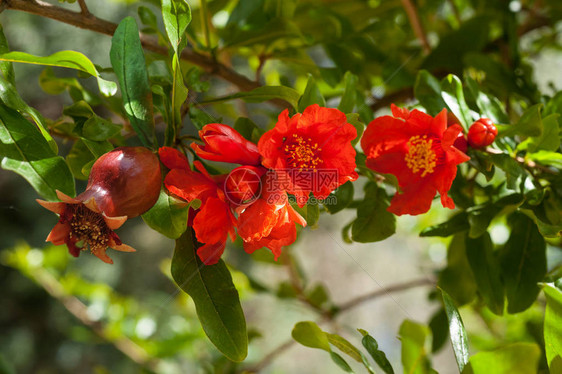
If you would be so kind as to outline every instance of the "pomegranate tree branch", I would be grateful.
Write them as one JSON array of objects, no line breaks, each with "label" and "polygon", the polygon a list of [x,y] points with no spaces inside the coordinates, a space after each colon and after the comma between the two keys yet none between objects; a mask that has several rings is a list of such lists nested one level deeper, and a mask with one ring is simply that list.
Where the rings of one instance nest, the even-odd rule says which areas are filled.
[{"label": "pomegranate tree branch", "polygon": [[377,298],[386,296],[392,293],[397,292],[404,291],[413,288],[424,286],[434,286],[437,282],[433,279],[424,277],[424,278],[417,279],[401,283],[394,284],[384,288],[379,289],[374,291],[358,297],[340,305],[335,314],[340,314],[356,307],[366,302]]},{"label": "pomegranate tree branch", "polygon": [[78,1],[82,14],[86,16],[90,16],[91,14],[85,2],[85,0],[78,0]]},{"label": "pomegranate tree branch", "polygon": [[431,50],[429,43],[416,8],[412,0],[401,0],[403,7],[407,14],[410,23],[415,34],[420,41],[422,45],[423,50],[425,54],[429,54]]},{"label": "pomegranate tree branch", "polygon": [[[112,36],[117,28],[117,24],[101,19],[88,12],[84,12],[85,6],[84,0],[78,0],[83,12],[76,12],[38,0],[0,0],[0,8],[3,7],[8,10],[22,11],[68,24],[81,28]],[[210,57],[185,48],[181,55],[182,60],[188,61],[200,67],[209,73],[217,76],[233,84],[243,91],[249,91],[259,87],[259,84],[238,73]],[[166,47],[159,45],[155,39],[146,35],[141,33],[140,38],[144,48],[156,53],[167,55],[169,50]]]}]

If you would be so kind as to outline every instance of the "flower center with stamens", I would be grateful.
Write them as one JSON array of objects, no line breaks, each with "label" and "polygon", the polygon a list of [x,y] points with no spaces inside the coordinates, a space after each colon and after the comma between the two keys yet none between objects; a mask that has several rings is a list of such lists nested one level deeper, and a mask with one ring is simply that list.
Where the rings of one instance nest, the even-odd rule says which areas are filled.
[{"label": "flower center with stamens", "polygon": [[91,210],[81,204],[69,205],[70,210],[67,215],[66,219],[70,226],[70,230],[69,237],[74,247],[76,243],[81,241],[89,246],[93,253],[102,250],[108,247],[110,239],[113,238],[118,244],[122,244],[117,236],[107,225],[104,220],[102,215]]},{"label": "flower center with stamens", "polygon": [[428,139],[427,135],[419,136],[417,135],[410,138],[407,144],[408,148],[408,152],[405,157],[407,167],[411,169],[413,173],[421,172],[421,177],[423,177],[427,174],[433,173],[434,169],[437,164],[437,156],[434,147],[437,145],[433,143],[433,139]]},{"label": "flower center with stamens", "polygon": [[290,167],[302,169],[316,169],[324,161],[317,155],[321,150],[320,146],[310,138],[304,138],[294,133],[291,138],[286,141],[283,149],[286,155],[288,164]]}]

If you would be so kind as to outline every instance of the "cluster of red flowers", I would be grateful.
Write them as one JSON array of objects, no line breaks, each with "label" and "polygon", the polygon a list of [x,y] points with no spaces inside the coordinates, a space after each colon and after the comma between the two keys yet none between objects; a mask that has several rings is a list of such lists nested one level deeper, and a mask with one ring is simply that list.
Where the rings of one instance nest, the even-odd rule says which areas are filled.
[{"label": "cluster of red flowers", "polygon": [[[228,236],[234,241],[237,234],[242,238],[246,252],[251,253],[263,247],[269,248],[277,260],[283,247],[294,243],[297,233],[296,225],[306,226],[306,220],[290,205],[290,195],[302,209],[310,198],[324,199],[344,182],[357,180],[355,157],[356,152],[351,142],[358,134],[340,110],[313,105],[290,117],[287,109],[281,113],[274,128],[263,135],[257,145],[247,140],[231,127],[221,124],[207,124],[199,133],[203,145],[193,143],[191,147],[201,159],[241,165],[233,169],[229,174],[210,175],[200,161],[194,161],[192,170],[186,156],[174,148],[164,147],[159,149],[160,160],[169,170],[163,182],[169,193],[189,202],[200,200],[201,206],[190,213],[189,220],[200,246],[197,251],[201,260],[208,265],[217,263],[224,251]],[[443,206],[451,209],[455,206],[448,194],[457,172],[457,165],[470,159],[460,148],[466,150],[466,139],[459,124],[447,125],[446,109],[434,117],[417,110],[410,111],[391,105],[392,116],[378,117],[368,125],[360,143],[366,155],[366,166],[378,173],[396,175],[399,189],[394,196],[388,210],[396,215],[425,213],[429,210],[435,194],[439,192]],[[62,202],[39,201],[44,207],[60,215],[60,220],[47,239],[55,244],[66,244],[71,254],[77,256],[87,245],[97,257],[108,263],[113,261],[104,253],[108,247],[123,251],[135,251],[125,245],[113,231],[129,218],[145,213],[156,201],[161,187],[161,176],[158,158],[149,150],[142,147],[121,147],[102,156],[93,166],[86,191],[74,199],[56,191]],[[480,148],[493,143],[497,130],[490,120],[481,119],[470,128],[468,140],[472,148]]]},{"label": "cluster of red flowers", "polygon": [[[280,114],[276,126],[264,134],[257,145],[245,139],[231,127],[220,124],[207,124],[199,133],[204,145],[192,144],[192,148],[199,157],[203,159],[241,165],[228,174],[211,176],[199,161],[193,162],[197,171],[191,170],[187,158],[174,148],[162,147],[159,151],[160,160],[170,170],[163,181],[169,192],[187,201],[200,200],[201,204],[191,223],[198,241],[202,244],[197,253],[205,264],[215,264],[224,252],[227,238],[234,240],[236,231],[243,240],[245,252],[251,253],[263,247],[269,248],[277,259],[283,247],[293,243],[296,239],[296,223],[305,227],[306,221],[291,205],[287,194],[294,195],[300,207],[305,205],[311,193],[318,199],[326,198],[332,191],[345,182],[356,180],[358,176],[355,170],[355,150],[350,142],[357,136],[355,128],[347,122],[345,114],[337,110],[313,105],[290,118],[287,109]],[[329,175],[334,176],[324,183],[311,183],[311,178],[302,178],[321,174],[326,168],[334,172]]]}]

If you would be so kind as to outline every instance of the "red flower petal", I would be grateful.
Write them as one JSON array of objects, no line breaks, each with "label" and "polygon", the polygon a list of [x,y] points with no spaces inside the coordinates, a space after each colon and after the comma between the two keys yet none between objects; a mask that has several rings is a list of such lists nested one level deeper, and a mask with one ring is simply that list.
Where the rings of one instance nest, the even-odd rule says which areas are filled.
[{"label": "red flower petal", "polygon": [[169,147],[161,147],[158,151],[159,156],[162,163],[170,170],[175,169],[179,169],[186,170],[190,169],[189,163],[187,158],[184,154],[173,148]]},{"label": "red flower petal", "polygon": [[197,255],[205,265],[213,265],[218,263],[225,249],[225,241],[215,243],[209,243],[205,244],[197,249]]}]

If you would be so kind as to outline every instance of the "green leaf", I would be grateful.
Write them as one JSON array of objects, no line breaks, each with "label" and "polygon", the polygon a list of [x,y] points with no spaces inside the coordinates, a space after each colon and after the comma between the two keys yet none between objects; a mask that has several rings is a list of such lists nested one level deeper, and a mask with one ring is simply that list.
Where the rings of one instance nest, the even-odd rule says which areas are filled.
[{"label": "green leaf", "polygon": [[400,327],[399,332],[399,336],[402,343],[402,347],[401,351],[402,357],[402,363],[404,368],[404,372],[414,374],[430,373],[430,365],[425,347],[426,341],[430,334],[429,329],[425,326],[409,320],[405,320]]},{"label": "green leaf", "polygon": [[186,0],[162,0],[162,15],[166,32],[176,55],[181,51],[180,45],[185,43],[185,32],[192,18],[190,7]]},{"label": "green leaf", "polygon": [[330,352],[330,355],[334,363],[335,363],[344,371],[348,373],[354,373],[353,371],[347,362],[338,354],[334,352]]},{"label": "green leaf", "polygon": [[517,150],[526,150],[529,152],[535,152],[540,150],[555,151],[560,147],[560,132],[558,120],[559,114],[552,114],[542,119],[543,127],[543,131],[541,135],[537,137],[531,137],[518,145]]},{"label": "green leaf", "polygon": [[[325,206],[332,215],[346,208],[353,201],[354,191],[354,186],[352,182],[349,181],[338,187],[325,201],[324,204]],[[333,197],[333,199],[330,198]]]},{"label": "green leaf", "polygon": [[441,95],[450,111],[461,121],[461,124],[466,132],[468,129],[473,122],[473,119],[469,108],[465,101],[462,83],[459,78],[454,75],[450,74],[441,81]]},{"label": "green leaf", "polygon": [[5,105],[22,113],[28,114],[34,121],[37,125],[37,127],[47,142],[54,153],[58,153],[58,145],[50,134],[47,129],[47,123],[44,117],[35,109],[31,107],[21,98],[14,85],[4,78],[0,77],[0,99]]},{"label": "green leaf", "polygon": [[543,124],[541,116],[541,109],[543,104],[536,104],[527,109],[516,124],[509,126],[498,126],[499,136],[507,136],[520,135],[534,137],[540,137],[543,132]]},{"label": "green leaf", "polygon": [[479,291],[490,310],[497,315],[502,315],[504,307],[504,289],[500,274],[499,264],[493,252],[493,244],[488,232],[475,239],[467,237],[465,242],[466,248],[466,254]]},{"label": "green leaf", "polygon": [[263,130],[256,125],[253,121],[248,118],[244,117],[239,117],[235,122],[234,129],[240,133],[244,138],[255,143],[259,142],[259,139],[263,133]]},{"label": "green leaf", "polygon": [[326,107],[326,102],[319,89],[312,75],[309,75],[307,83],[305,90],[303,94],[300,98],[298,104],[298,111],[302,113],[309,105],[317,104],[322,107]]},{"label": "green leaf", "polygon": [[447,267],[440,273],[438,283],[439,287],[444,290],[461,306],[468,303],[474,299],[476,292],[476,283],[466,255],[465,244],[466,232],[454,234],[448,248],[447,261]]},{"label": "green leaf", "polygon": [[449,333],[457,364],[461,373],[466,365],[467,365],[469,357],[468,346],[468,338],[460,315],[452,299],[445,291],[441,289],[442,296],[449,326]]},{"label": "green leaf", "polygon": [[504,246],[500,251],[500,261],[503,278],[505,282],[505,287],[508,304],[508,313],[515,313],[523,311],[533,304],[540,290],[537,283],[542,281],[546,273],[546,248],[545,241],[532,220],[526,216],[522,214],[515,213],[510,216],[508,222],[511,228],[511,234],[508,240]]},{"label": "green leaf", "polygon": [[199,259],[196,253],[196,243],[191,230],[187,230],[177,241],[172,262],[171,271],[173,278],[177,285],[193,299],[198,317],[205,332],[213,344],[230,360],[238,362],[242,361],[247,355],[248,340],[244,315],[240,303],[239,296],[225,263],[221,260],[215,265],[204,265]]},{"label": "green leaf", "polygon": [[432,317],[429,323],[429,328],[431,329],[432,337],[432,353],[439,351],[445,344],[449,335],[448,328],[448,319],[445,310],[442,308],[438,309]]},{"label": "green leaf", "polygon": [[[13,64],[10,62],[0,62],[0,70],[5,80],[15,87],[15,73],[13,68]],[[9,47],[8,42],[3,31],[2,25],[0,25],[0,53],[6,53],[10,51]]]},{"label": "green leaf", "polygon": [[87,180],[89,176],[83,170],[86,165],[92,162],[96,159],[95,157],[82,140],[78,139],[74,144],[66,157],[66,161],[72,173],[76,179]]},{"label": "green leaf", "polygon": [[520,164],[509,155],[507,154],[493,154],[486,157],[493,162],[492,163],[504,171],[506,175],[507,187],[512,190],[516,190],[519,185],[521,181],[526,175],[526,173],[522,165]]},{"label": "green leaf", "polygon": [[166,144],[171,145],[176,137],[176,134],[181,131],[183,119],[181,113],[181,108],[183,104],[187,99],[188,95],[188,90],[184,82],[178,55],[174,54],[172,62],[173,72],[172,98],[171,102],[172,106],[172,114],[173,122],[168,124],[166,135]]},{"label": "green leaf", "polygon": [[320,329],[317,324],[311,321],[305,321],[301,322],[298,322],[294,327],[291,334],[294,340],[303,345],[309,347],[314,348],[321,349],[327,352],[331,352],[328,338],[325,332]]},{"label": "green leaf", "polygon": [[365,187],[365,198],[363,202],[357,209],[357,217],[352,226],[352,240],[363,243],[380,241],[389,237],[395,233],[396,229],[396,219],[394,215],[386,210],[390,205],[385,191],[374,183],[370,182]]},{"label": "green leaf", "polygon": [[351,144],[354,145],[358,143],[365,129],[365,124],[361,121],[360,116],[358,113],[347,113],[346,116],[347,122],[354,126],[357,132],[357,137],[351,141]]},{"label": "green leaf", "polygon": [[121,130],[122,126],[114,124],[110,121],[104,119],[95,115],[90,118],[83,124],[82,131],[82,136],[88,139],[95,141],[103,141],[113,137],[118,134]]},{"label": "green leaf", "polygon": [[298,109],[298,103],[301,96],[299,92],[291,88],[283,86],[262,86],[248,92],[240,92],[235,94],[220,98],[205,101],[205,103],[211,103],[237,99],[241,99],[250,103],[267,101],[275,99],[280,99],[285,101],[291,105],[294,109]]},{"label": "green leaf", "polygon": [[97,78],[99,88],[101,93],[107,96],[113,96],[116,92],[117,88],[116,83],[102,79],[94,65],[86,56],[81,53],[74,51],[61,51],[45,57],[36,56],[22,52],[11,52],[0,54],[0,61],[6,61],[60,67],[69,68],[85,72]]},{"label": "green leaf", "polygon": [[360,363],[362,362],[362,355],[360,351],[352,344],[344,338],[336,334],[332,334],[326,333],[329,343],[331,344],[347,355],[352,358],[356,361]]},{"label": "green leaf", "polygon": [[535,343],[516,343],[488,352],[480,352],[472,356],[469,362],[462,374],[536,374],[540,357],[540,349]]},{"label": "green leaf", "polygon": [[428,114],[435,116],[447,106],[441,95],[441,86],[438,80],[426,70],[420,70],[417,76],[414,87],[414,94],[422,106],[427,110]]},{"label": "green leaf", "polygon": [[177,199],[172,196],[168,195],[164,189],[162,189],[158,199],[154,206],[148,211],[142,215],[143,220],[152,228],[162,234],[170,238],[175,239],[179,238],[187,229],[187,221],[190,204]]},{"label": "green leaf", "polygon": [[350,72],[346,72],[344,76],[345,88],[339,104],[338,109],[344,113],[351,113],[355,107],[356,103],[357,95],[357,91],[358,77]]},{"label": "green leaf", "polygon": [[118,79],[122,94],[124,107],[131,124],[143,144],[148,147],[154,143],[154,130],[152,98],[143,51],[136,22],[133,17],[126,17],[120,23],[113,36],[110,54],[111,63]]},{"label": "green leaf", "polygon": [[433,236],[446,237],[459,232],[468,230],[470,227],[468,221],[468,216],[464,211],[453,216],[449,220],[439,224],[425,228],[420,233],[420,237],[429,237]]},{"label": "green leaf", "polygon": [[562,291],[552,283],[545,284],[543,289],[546,296],[546,307],[544,323],[544,333],[546,357],[551,373],[558,373],[562,372]]},{"label": "green leaf", "polygon": [[366,331],[359,329],[359,330],[363,336],[362,340],[362,344],[375,361],[380,368],[387,374],[394,374],[394,370],[391,365],[386,356],[385,353],[379,350],[377,341],[370,335]]},{"label": "green leaf", "polygon": [[526,155],[528,158],[543,165],[552,166],[562,170],[562,154],[556,152],[544,151],[539,151],[534,153]]},{"label": "green leaf", "polygon": [[74,179],[64,159],[53,152],[49,145],[37,128],[16,111],[0,103],[0,155],[2,159],[0,164],[3,169],[14,171],[24,177],[40,195],[49,200],[57,200],[55,190],[59,190],[68,195],[73,196],[75,190]]},{"label": "green leaf", "polygon": [[509,123],[509,117],[505,111],[502,103],[497,98],[488,95],[480,91],[478,83],[468,75],[465,75],[464,80],[469,91],[475,100],[481,115],[484,117],[489,118],[495,123]]}]

